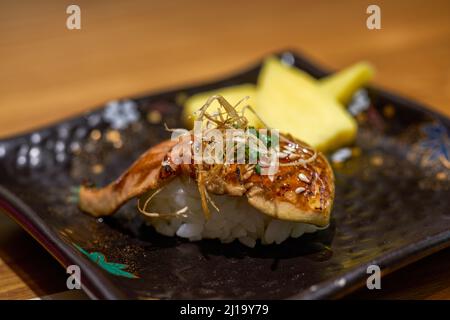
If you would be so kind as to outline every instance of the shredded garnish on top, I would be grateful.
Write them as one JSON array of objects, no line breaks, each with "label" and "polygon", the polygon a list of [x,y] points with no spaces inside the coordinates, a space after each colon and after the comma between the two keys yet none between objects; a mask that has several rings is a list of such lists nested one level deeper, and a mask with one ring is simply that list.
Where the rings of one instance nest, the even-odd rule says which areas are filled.
[{"label": "shredded garnish on top", "polygon": [[[222,95],[215,95],[210,97],[202,107],[194,113],[197,121],[201,121],[203,136],[211,130],[221,130],[224,137],[227,129],[239,129],[245,131],[245,136],[233,136],[233,147],[231,151],[234,155],[237,151],[239,143],[245,143],[245,164],[250,158],[259,160],[257,164],[247,165],[246,169],[257,174],[261,174],[261,168],[270,164],[266,162],[267,158],[260,155],[268,155],[268,157],[276,155],[277,159],[288,160],[277,165],[282,166],[305,165],[313,161],[317,158],[317,152],[312,151],[313,154],[307,158],[302,158],[296,153],[298,149],[290,146],[298,146],[295,142],[290,141],[286,136],[280,135],[280,139],[287,144],[284,149],[280,152],[278,143],[274,145],[268,132],[271,130],[265,123],[253,108],[249,105],[245,105],[239,113],[236,108],[250,97],[245,97],[233,106]],[[218,178],[223,169],[227,165],[223,158],[220,161],[209,163],[205,167],[202,160],[200,163],[195,163],[197,176],[197,183],[202,205],[202,209],[207,220],[211,215],[208,204],[209,202],[219,213],[219,209],[208,193],[206,186],[209,182]],[[150,200],[162,190],[160,188],[149,196],[144,196],[146,199],[143,207],[138,201],[138,210],[146,216],[155,217],[183,216],[189,208],[185,207],[174,213],[159,214],[147,211]],[[267,130],[267,134],[260,134],[254,127],[250,126],[244,114],[247,110],[253,113],[261,123]],[[202,150],[205,150],[208,159],[215,159],[212,154],[213,148],[206,147],[216,142],[203,140]],[[180,131],[181,135],[193,134],[193,130],[177,129],[170,129],[165,125],[167,131],[175,132]],[[218,111],[209,114],[208,110],[216,99],[219,104]],[[301,148],[302,152],[309,155],[309,149]],[[256,150],[251,146],[257,146]],[[224,152],[223,157],[228,156]],[[241,166],[245,171],[245,165]],[[244,174],[247,172],[243,172],[239,174]]]}]

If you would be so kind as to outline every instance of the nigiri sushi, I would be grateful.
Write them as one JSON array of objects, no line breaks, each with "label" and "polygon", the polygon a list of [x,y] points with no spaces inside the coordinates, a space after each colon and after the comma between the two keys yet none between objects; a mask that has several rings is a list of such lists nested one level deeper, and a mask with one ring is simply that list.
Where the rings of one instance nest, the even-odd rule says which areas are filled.
[{"label": "nigiri sushi", "polygon": [[[198,119],[202,124],[201,133],[206,134],[214,129],[225,134],[225,130],[245,129],[244,143],[250,140],[264,141],[264,151],[277,159],[276,170],[267,170],[269,163],[263,152],[257,155],[258,161],[254,163],[249,161],[253,148],[245,148],[243,161],[210,161],[196,161],[195,156],[184,162],[173,155],[191,156],[199,146],[195,132],[191,130],[150,148],[142,155],[117,179],[103,188],[93,188],[82,186],[79,191],[79,209],[96,217],[111,215],[130,199],[138,198],[137,207],[156,231],[167,236],[179,236],[193,241],[209,238],[228,243],[236,239],[245,245],[252,247],[260,240],[262,244],[280,243],[290,237],[298,237],[304,234],[328,227],[334,196],[334,177],[332,169],[324,155],[316,151],[305,143],[287,134],[279,134],[278,143],[271,142],[269,133],[275,130],[269,128],[266,135],[256,133],[249,127],[244,112],[251,108],[242,108],[240,113],[221,96],[212,96],[198,112]],[[212,115],[206,111],[215,99],[219,102],[222,110]],[[200,147],[205,150],[217,141],[200,138]],[[223,160],[227,156],[225,151],[219,158]],[[231,153],[237,154],[235,147]]]}]

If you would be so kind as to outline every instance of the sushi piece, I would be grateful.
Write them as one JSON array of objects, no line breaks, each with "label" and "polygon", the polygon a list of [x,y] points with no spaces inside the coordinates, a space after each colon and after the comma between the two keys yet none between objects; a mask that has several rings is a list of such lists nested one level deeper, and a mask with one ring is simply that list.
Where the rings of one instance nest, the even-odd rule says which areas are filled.
[{"label": "sushi piece", "polygon": [[[245,245],[253,247],[259,239],[263,244],[280,243],[290,237],[298,237],[307,232],[313,232],[328,225],[334,197],[334,179],[333,172],[326,158],[305,143],[286,134],[279,134],[279,143],[270,142],[270,128],[264,136],[253,132],[248,125],[244,112],[240,113],[221,96],[212,96],[199,111],[198,118],[202,124],[206,118],[207,122],[202,134],[215,129],[221,132],[232,129],[245,129],[247,133],[245,140],[265,140],[264,150],[269,154],[276,157],[277,162],[276,171],[263,171],[268,168],[267,156],[264,161],[264,153],[257,155],[258,163],[242,162],[237,163],[196,161],[194,156],[187,162],[182,162],[173,155],[185,155],[199,147],[194,130],[188,131],[174,139],[164,141],[148,150],[116,180],[102,188],[81,187],[79,193],[79,209],[97,217],[111,215],[130,199],[138,197],[138,209],[155,228],[157,232],[170,236],[176,235],[193,241],[208,238],[218,239],[226,243],[237,239]],[[223,109],[220,113],[211,114],[206,111],[213,100],[218,100]],[[206,151],[212,142],[201,139],[201,147]],[[246,148],[244,159],[250,161],[250,155],[254,150]]]}]

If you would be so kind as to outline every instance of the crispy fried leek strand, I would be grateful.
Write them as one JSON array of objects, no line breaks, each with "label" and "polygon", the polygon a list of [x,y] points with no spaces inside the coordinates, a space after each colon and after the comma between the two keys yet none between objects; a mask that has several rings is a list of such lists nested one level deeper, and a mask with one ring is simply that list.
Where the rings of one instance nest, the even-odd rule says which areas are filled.
[{"label": "crispy fried leek strand", "polygon": [[[280,166],[288,166],[302,164],[300,165],[305,165],[313,161],[317,158],[317,153],[314,149],[314,155],[307,159],[301,159],[293,162],[285,163],[280,163]],[[244,118],[244,113],[247,109],[253,113],[259,121],[263,124],[265,128],[270,129],[271,129],[257,113],[250,105],[248,105],[243,107],[242,111],[242,115]],[[288,143],[294,143],[284,136],[280,136],[282,140]],[[268,150],[264,150],[262,151],[266,151]],[[257,137],[254,138],[258,139]]]},{"label": "crispy fried leek strand", "polygon": [[[214,122],[218,124],[217,128],[222,128],[222,126],[225,128],[233,128],[227,124],[231,123],[236,123],[237,128],[244,129],[247,127],[248,122],[245,116],[240,116],[238,112],[236,111],[236,107],[240,104],[242,100],[237,103],[234,107],[221,95],[215,95],[210,97],[202,108],[200,108],[200,114],[197,119],[201,121],[205,116],[209,120],[213,119]],[[219,102],[220,106],[224,108],[226,113],[227,113],[228,117],[225,121],[216,120],[210,115],[206,113],[207,110],[216,99]]]},{"label": "crispy fried leek strand", "polygon": [[159,213],[147,211],[147,209],[152,199],[163,190],[163,188],[159,188],[161,189],[158,189],[149,196],[145,201],[144,205],[141,207],[140,203],[140,199],[138,199],[138,205],[137,205],[139,212],[146,216],[156,218],[168,218],[177,217],[181,216],[186,217],[185,213],[187,212],[188,208],[187,206],[184,207],[172,213]]}]

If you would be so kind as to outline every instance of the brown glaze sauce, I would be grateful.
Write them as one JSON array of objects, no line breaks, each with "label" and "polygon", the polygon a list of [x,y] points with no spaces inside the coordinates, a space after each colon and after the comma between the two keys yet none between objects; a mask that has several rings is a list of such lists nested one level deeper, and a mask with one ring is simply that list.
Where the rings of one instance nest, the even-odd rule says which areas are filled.
[{"label": "brown glaze sauce", "polygon": [[[222,180],[227,184],[235,186],[238,185],[243,186],[250,183],[263,189],[265,198],[271,201],[281,200],[289,202],[299,207],[309,207],[314,203],[313,209],[319,211],[323,209],[326,204],[327,199],[331,199],[332,191],[328,186],[334,182],[330,180],[329,166],[323,155],[317,153],[317,159],[306,164],[295,164],[288,166],[279,166],[277,173],[271,177],[259,174],[253,168],[253,172],[247,179],[243,179],[250,165],[240,164],[223,164],[220,171]],[[185,164],[177,165],[170,157],[169,151],[161,165],[160,178],[164,180],[184,174],[196,180],[198,167],[192,160],[191,164]],[[283,136],[292,142],[280,141],[280,150],[287,150],[296,156],[295,160],[291,160],[287,157],[279,159],[280,164],[285,163],[294,163],[299,160],[305,160],[313,156],[315,152],[312,148],[300,141],[288,136]],[[213,166],[206,164],[202,164],[203,170],[208,171]],[[304,180],[299,177],[303,175]],[[210,182],[214,185],[214,180]]]}]

